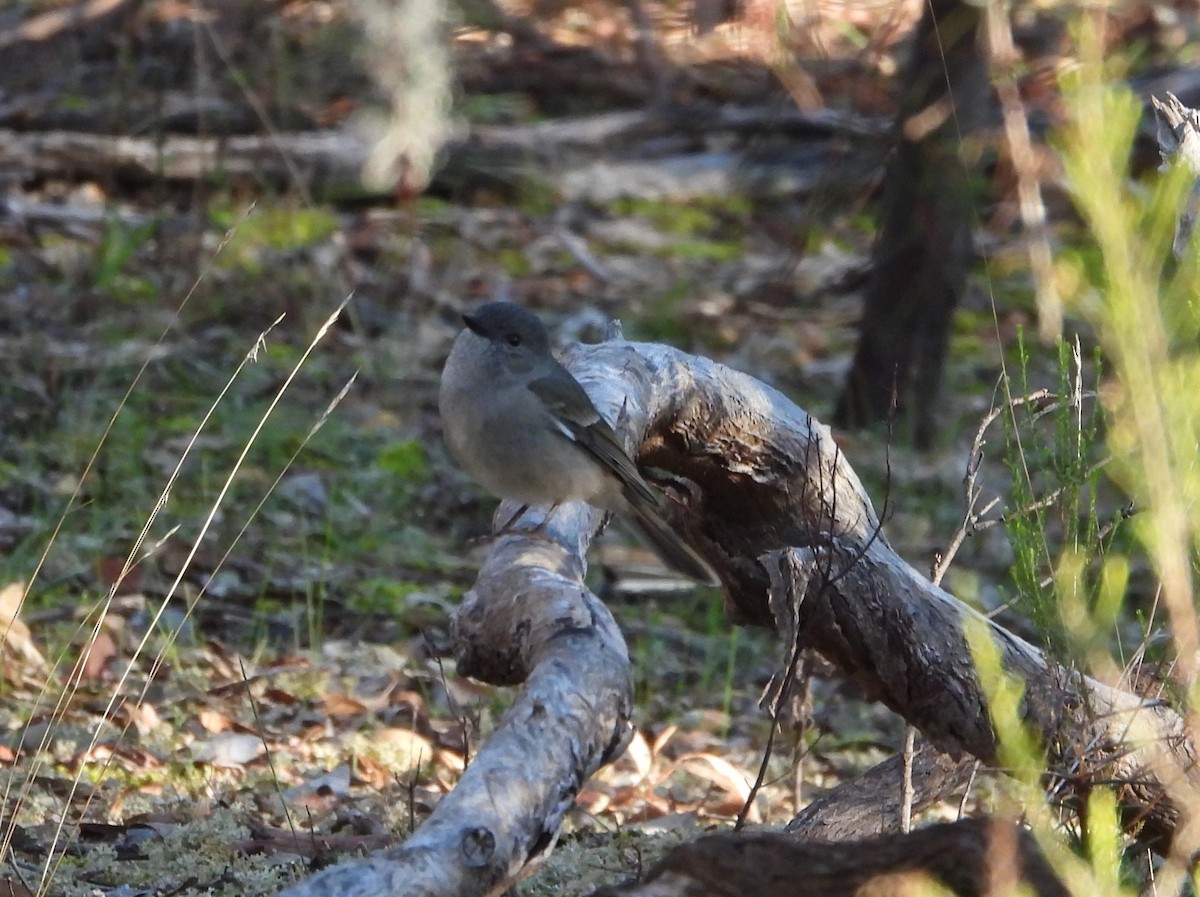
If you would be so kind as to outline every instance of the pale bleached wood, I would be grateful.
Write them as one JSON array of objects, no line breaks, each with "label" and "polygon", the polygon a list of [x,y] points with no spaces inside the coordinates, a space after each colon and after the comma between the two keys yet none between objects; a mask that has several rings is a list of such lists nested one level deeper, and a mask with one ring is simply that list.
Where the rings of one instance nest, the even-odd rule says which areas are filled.
[{"label": "pale bleached wood", "polygon": [[[774,183],[806,183],[819,179],[817,155],[801,153],[794,162],[763,166],[743,147],[722,151],[698,150],[695,137],[728,134],[736,143],[752,146],[755,134],[769,134],[818,145],[840,134],[863,139],[878,136],[883,127],[879,121],[842,112],[728,106],[683,109],[672,114],[658,110],[639,110],[520,125],[459,128],[441,147],[441,169],[434,178],[446,186],[484,176],[506,180],[523,172],[536,175],[570,195],[694,192],[706,187],[721,192],[772,189]],[[7,171],[28,175],[108,179],[114,176],[136,183],[204,180],[294,187],[298,179],[314,195],[339,197],[387,194],[362,185],[361,173],[372,148],[364,135],[345,127],[320,131],[200,136],[173,133],[143,137],[60,130],[0,129],[0,165]],[[861,179],[870,172],[866,163],[843,177]],[[599,158],[619,147],[623,158],[615,161]],[[674,148],[663,150],[664,140]]]},{"label": "pale bleached wood", "polygon": [[215,178],[241,182],[290,184],[297,173],[322,187],[362,190],[357,184],[370,147],[360,138],[347,131],[293,132],[274,135],[234,135],[215,138],[171,135],[161,139],[64,131],[23,132],[0,128],[0,164],[7,170],[21,173],[88,178],[121,177],[141,183],[158,179],[190,181]]},{"label": "pale bleached wood", "polygon": [[1163,168],[1176,161],[1186,166],[1197,180],[1193,183],[1188,200],[1177,224],[1173,247],[1174,255],[1179,259],[1186,250],[1194,229],[1196,217],[1200,212],[1200,111],[1185,106],[1173,93],[1167,92],[1165,101],[1161,101],[1156,97],[1150,97],[1157,121],[1157,140],[1163,161]]},{"label": "pale bleached wood", "polygon": [[1061,796],[1083,795],[1094,782],[1113,783],[1122,803],[1160,845],[1175,832],[1181,809],[1198,803],[1194,745],[1183,719],[1172,708],[1061,668],[1028,643],[958,601],[899,558],[879,529],[876,515],[858,479],[826,428],[780,393],[743,374],[664,346],[610,343],[580,352],[577,376],[592,371],[620,372],[613,389],[635,377],[656,384],[640,460],[686,477],[699,497],[679,524],[718,572],[738,618],[770,626],[773,618],[766,598],[773,588],[798,588],[803,599],[798,608],[802,646],[816,650],[872,697],[901,714],[940,749],[996,763],[996,743],[964,629],[970,625],[991,634],[1005,670],[1025,685],[1021,714],[1046,743],[1049,771],[1058,773]]},{"label": "pale bleached wood", "polygon": [[[336,897],[403,895],[482,895],[497,892],[547,855],[582,783],[602,764],[622,754],[631,736],[632,678],[627,649],[614,619],[603,603],[582,585],[582,557],[588,540],[601,521],[600,514],[584,505],[562,506],[543,527],[541,513],[532,510],[517,525],[515,533],[497,538],[473,588],[465,595],[453,618],[459,673],[500,685],[523,683],[521,691],[450,794],[402,845],[376,852],[369,859],[332,867],[284,892],[292,897]],[[506,503],[497,512],[496,521],[506,522],[516,509]]]},{"label": "pale bleached wood", "polygon": [[[793,592],[801,643],[818,651],[867,692],[901,714],[941,748],[996,762],[996,744],[964,631],[968,623],[990,633],[1006,669],[1026,685],[1021,714],[1046,742],[1049,768],[1062,774],[1061,789],[1082,794],[1095,782],[1116,783],[1122,805],[1141,818],[1146,830],[1169,839],[1184,807],[1195,803],[1193,745],[1181,718],[1168,707],[1057,667],[1026,642],[981,617],[907,565],[888,544],[862,485],[825,427],[777,391],[737,371],[666,347],[617,341],[569,350],[564,360],[630,445],[640,443],[640,460],[680,478],[664,483],[677,527],[721,576],[729,609],[741,620],[772,626],[769,593]],[[505,884],[549,849],[564,814],[588,774],[621,751],[629,734],[629,665],[623,642],[607,609],[579,584],[584,554],[601,518],[583,505],[560,506],[542,532],[529,532],[539,515],[521,521],[527,531],[499,538],[454,620],[461,672],[501,684],[525,682],[512,707],[450,795],[402,846],[321,873],[287,892],[291,897],[356,894],[482,895]],[[513,509],[505,504],[496,519],[506,520]]]}]

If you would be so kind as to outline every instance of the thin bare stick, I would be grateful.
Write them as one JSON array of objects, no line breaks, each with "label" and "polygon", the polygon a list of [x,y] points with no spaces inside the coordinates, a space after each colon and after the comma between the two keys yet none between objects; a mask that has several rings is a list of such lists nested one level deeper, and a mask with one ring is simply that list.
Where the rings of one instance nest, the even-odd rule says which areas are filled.
[{"label": "thin bare stick", "polygon": [[[1037,512],[1056,505],[1067,487],[1058,488],[1022,508],[985,519],[985,515],[999,504],[1000,498],[995,496],[981,509],[976,508],[983,495],[976,481],[984,459],[985,432],[1001,415],[1018,407],[1032,404],[1038,406],[1031,419],[1036,421],[1062,407],[1058,397],[1047,389],[1040,389],[1026,395],[1011,398],[1005,404],[993,407],[982,420],[970,450],[963,480],[966,509],[961,523],[952,536],[945,552],[936,555],[930,571],[930,579],[938,586],[966,538],[1018,516]],[[1078,420],[1077,440],[1082,440],[1082,401],[1096,398],[1096,393],[1081,391],[1081,372],[1076,372],[1076,390],[1068,401],[1071,408],[1077,409]],[[1097,472],[1112,460],[1110,456],[1099,460],[1088,468],[1087,475]],[[1120,520],[1115,517],[1106,530],[1107,533]],[[1125,517],[1134,512],[1131,507]]]},{"label": "thin bare stick", "polygon": [[1012,169],[1015,176],[1020,220],[1029,237],[1027,248],[1037,302],[1039,336],[1043,343],[1051,343],[1060,335],[1063,325],[1063,304],[1057,288],[1047,215],[1042,195],[1038,162],[1034,150],[1027,116],[1014,71],[1020,56],[1014,46],[1008,4],[986,5],[986,32],[993,68],[1004,70],[993,75],[992,82],[999,100]]},{"label": "thin bare stick", "polygon": [[910,724],[906,729],[903,753],[902,799],[901,806],[901,831],[906,833],[911,831],[912,823],[912,811],[915,798],[913,784],[913,766],[915,750],[915,742],[916,728]]},{"label": "thin bare stick", "polygon": [[299,840],[299,836],[286,799],[282,796],[284,790],[277,771],[271,749],[265,738],[265,727],[262,720],[258,705],[254,698],[250,680],[247,674],[243,659],[239,656],[238,664],[246,697],[253,715],[257,732],[264,749],[264,754],[275,790],[280,799],[281,806],[290,831],[294,839]]}]

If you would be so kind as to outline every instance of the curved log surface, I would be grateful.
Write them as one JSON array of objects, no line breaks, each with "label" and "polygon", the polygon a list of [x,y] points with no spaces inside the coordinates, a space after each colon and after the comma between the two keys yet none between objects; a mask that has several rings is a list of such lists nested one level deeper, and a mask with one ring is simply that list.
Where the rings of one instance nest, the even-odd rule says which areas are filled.
[{"label": "curved log surface", "polygon": [[[524,683],[523,689],[453,790],[404,844],[375,853],[368,860],[332,867],[286,891],[289,895],[483,895],[504,887],[547,854],[580,787],[600,765],[622,754],[631,736],[632,683],[630,663],[623,639],[609,610],[582,585],[581,534],[595,531],[600,515],[582,504],[561,508],[540,531],[498,538],[474,588],[466,594],[452,624],[459,649],[459,672],[498,684]],[[519,525],[532,531],[540,520],[531,512]],[[496,519],[506,521],[514,509],[505,504]]]},{"label": "curved log surface", "polygon": [[[1049,770],[1058,771],[1062,788],[1084,794],[1092,783],[1116,784],[1125,813],[1153,837],[1168,840],[1180,822],[1181,808],[1196,803],[1194,748],[1181,718],[1172,709],[1059,667],[1026,642],[985,619],[913,570],[890,547],[860,482],[825,427],[777,391],[746,375],[667,347],[618,341],[571,348],[563,359],[644,465],[662,469],[673,522],[718,572],[734,619],[766,626],[787,606],[801,646],[815,649],[875,697],[905,717],[941,749],[996,763],[996,744],[966,635],[970,626],[991,634],[1004,668],[1026,686],[1021,712],[1047,745]],[[586,548],[604,520],[588,506],[569,503],[545,520],[534,510],[498,541],[454,619],[461,673],[499,684],[524,683],[523,690],[452,792],[404,845],[325,871],[285,892],[292,897],[338,894],[482,895],[503,886],[546,853],[581,783],[601,764],[621,753],[630,734],[630,669],[624,643],[607,608],[581,585]],[[516,509],[506,504],[497,511],[496,521],[507,521]]]},{"label": "curved log surface", "polygon": [[861,841],[808,843],[778,832],[717,833],[674,848],[647,876],[644,883],[603,889],[595,897],[819,897],[911,897],[930,894],[952,894],[958,897],[998,897],[1017,893],[1048,897],[1068,897],[1069,892],[1039,851],[1033,837],[1012,824],[989,818],[932,825],[906,835],[894,834]]}]

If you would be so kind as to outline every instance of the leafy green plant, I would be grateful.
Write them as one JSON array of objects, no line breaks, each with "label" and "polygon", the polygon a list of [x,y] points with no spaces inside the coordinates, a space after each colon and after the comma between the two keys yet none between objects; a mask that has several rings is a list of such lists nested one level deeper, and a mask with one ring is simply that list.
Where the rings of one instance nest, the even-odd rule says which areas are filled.
[{"label": "leafy green plant", "polygon": [[[143,247],[155,232],[157,221],[152,218],[136,224],[127,224],[115,215],[111,215],[106,218],[100,245],[97,249],[91,273],[92,285],[102,290],[109,290],[114,286],[138,250]],[[138,288],[136,292],[143,297],[147,294],[145,288]],[[126,290],[133,290],[133,281],[127,281]]]},{"label": "leafy green plant", "polygon": [[[1059,340],[1057,355],[1058,380],[1056,392],[1033,389],[1029,381],[1030,357],[1024,339],[1019,335],[1017,348],[1022,401],[1010,401],[1004,420],[1006,434],[1004,459],[1011,478],[1009,501],[1003,520],[1015,556],[1011,576],[1018,608],[1028,614],[1052,653],[1063,661],[1080,656],[1081,644],[1071,644],[1071,635],[1089,642],[1102,622],[1082,628],[1069,622],[1098,611],[1099,563],[1083,563],[1083,558],[1102,563],[1121,518],[1120,512],[1104,520],[1097,500],[1104,452],[1101,411],[1094,391],[1084,391],[1082,357],[1064,340]],[[1099,384],[1101,363],[1097,355],[1092,377]],[[1105,625],[1114,621],[1106,614]]]},{"label": "leafy green plant", "polygon": [[[1171,676],[1180,687],[1183,717],[1194,720],[1200,624],[1195,603],[1195,577],[1200,561],[1200,470],[1194,460],[1200,429],[1200,309],[1196,305],[1197,243],[1177,263],[1171,252],[1175,228],[1192,176],[1175,165],[1147,188],[1129,182],[1130,154],[1143,111],[1141,101],[1114,75],[1092,19],[1085,19],[1078,33],[1083,63],[1068,73],[1063,84],[1067,120],[1057,139],[1069,190],[1087,228],[1084,243],[1059,261],[1069,309],[1088,323],[1099,341],[1108,375],[1102,391],[1103,431],[1096,416],[1076,411],[1070,419],[1054,408],[1054,436],[1040,441],[1030,436],[1035,419],[1014,415],[1011,437],[1021,445],[1012,462],[1015,503],[1039,503],[1036,469],[1059,482],[1057,518],[1040,512],[1014,515],[1013,541],[1018,556],[1014,578],[1055,647],[1091,674],[1116,682],[1129,671],[1114,659],[1108,630],[1123,610],[1129,591],[1129,570],[1141,554],[1148,559],[1169,624]],[[1097,784],[1080,814],[1077,862],[1040,792],[1043,761],[1038,739],[1021,724],[1021,691],[1001,670],[991,639],[977,635],[971,644],[987,692],[1001,760],[1013,775],[1012,794],[1073,894],[1128,894],[1126,844],[1115,794]],[[1139,510],[1128,527],[1133,540],[1118,553],[1097,513],[1095,460],[1086,449],[1101,438],[1112,457],[1103,471]],[[1156,893],[1180,893],[1191,878],[1190,858],[1198,846],[1194,834],[1181,826],[1153,885]],[[1193,806],[1197,797],[1186,776],[1160,770],[1180,805]],[[1060,354],[1060,372],[1071,369]],[[1051,550],[1052,536],[1062,549]]]},{"label": "leafy green plant", "polygon": [[[219,267],[256,274],[263,271],[263,254],[270,251],[287,251],[313,246],[329,238],[337,226],[336,218],[330,211],[320,208],[292,208],[282,205],[260,208],[253,214],[240,221],[218,261]],[[230,227],[239,220],[240,210],[232,208],[212,212],[213,222],[220,227]]]},{"label": "leafy green plant", "polygon": [[419,441],[414,439],[407,439],[387,446],[380,452],[377,463],[384,472],[406,483],[422,483],[428,481],[431,471],[425,449]]}]

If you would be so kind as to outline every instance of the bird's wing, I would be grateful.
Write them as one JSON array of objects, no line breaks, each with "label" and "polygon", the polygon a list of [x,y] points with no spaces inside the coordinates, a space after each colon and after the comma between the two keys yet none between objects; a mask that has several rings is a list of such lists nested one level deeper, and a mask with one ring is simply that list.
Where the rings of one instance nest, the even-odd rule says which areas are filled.
[{"label": "bird's wing", "polygon": [[561,376],[546,376],[533,380],[527,386],[543,403],[561,428],[560,432],[601,463],[619,479],[628,498],[636,497],[656,507],[661,506],[661,498],[644,480],[614,431],[599,413],[578,381],[564,369]]}]

